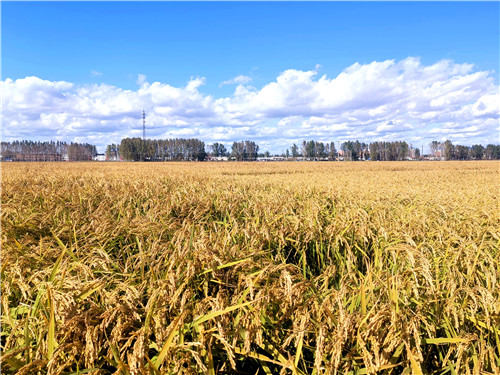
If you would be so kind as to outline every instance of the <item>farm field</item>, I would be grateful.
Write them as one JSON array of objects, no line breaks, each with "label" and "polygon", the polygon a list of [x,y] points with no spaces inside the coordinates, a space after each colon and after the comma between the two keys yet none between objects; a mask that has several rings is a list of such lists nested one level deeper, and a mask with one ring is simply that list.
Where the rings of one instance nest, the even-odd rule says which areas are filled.
[{"label": "farm field", "polygon": [[500,374],[500,246],[499,161],[473,162],[128,163],[2,163],[1,198],[1,325],[2,374],[200,374]]}]

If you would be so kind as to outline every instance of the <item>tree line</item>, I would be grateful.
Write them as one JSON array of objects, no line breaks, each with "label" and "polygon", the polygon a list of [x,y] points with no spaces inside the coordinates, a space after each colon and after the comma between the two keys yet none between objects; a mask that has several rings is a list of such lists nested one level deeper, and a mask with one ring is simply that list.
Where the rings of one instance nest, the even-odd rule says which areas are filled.
[{"label": "tree line", "polygon": [[258,156],[259,146],[255,142],[246,140],[247,141],[234,142],[232,146],[231,156],[237,161],[256,160]]},{"label": "tree line", "polygon": [[253,160],[257,159],[259,147],[254,141],[247,141],[233,142],[230,153],[222,143],[215,143],[209,146],[205,147],[205,143],[197,139],[176,139],[154,140],[144,140],[141,138],[124,138],[119,145],[113,144],[107,146],[106,151],[106,156],[107,160],[148,161],[200,161],[205,160],[207,156],[214,157],[228,157],[238,161]]},{"label": "tree line", "polygon": [[47,141],[43,142],[39,141],[21,140],[23,141],[1,142],[1,152],[2,160],[21,161],[85,161],[92,160],[97,154],[97,146],[86,143],[77,143],[73,142],[69,143],[61,141]]},{"label": "tree line", "polygon": [[[123,138],[119,144],[111,144],[106,147],[105,155],[107,160],[148,161],[201,161],[207,158],[219,158],[223,157],[228,160],[245,161],[256,160],[260,157],[270,157],[270,152],[259,153],[259,147],[254,141],[246,140],[233,143],[229,151],[224,144],[217,142],[206,146],[203,141],[196,139],[181,139],[183,138],[157,140],[137,138]],[[339,150],[335,146],[335,142],[320,142],[311,140],[305,141],[298,145],[294,144],[279,156],[287,159],[314,160],[353,160],[393,161],[410,159],[417,160],[422,159],[421,150],[413,147],[405,141],[367,143],[358,141],[338,142]],[[55,141],[25,141],[1,142],[1,152],[2,160],[23,161],[80,161],[93,160],[97,153],[96,146],[86,143]],[[430,152],[428,157],[443,160],[465,160],[500,159],[500,145],[488,144],[486,147],[478,144],[470,146],[454,145],[449,139],[443,142],[433,141],[429,144]]]},{"label": "tree line", "polygon": [[480,160],[484,159],[493,160],[500,159],[500,145],[489,144],[485,147],[479,144],[470,146],[458,145],[454,145],[449,139],[444,142],[433,141],[430,144],[431,153],[433,157],[448,160]]},{"label": "tree line", "polygon": [[120,159],[131,161],[201,161],[205,159],[206,155],[204,142],[197,139],[172,139],[154,140],[150,139],[144,140],[141,138],[123,138],[119,146],[113,145],[108,146],[107,151],[109,150],[109,156],[115,155],[119,155]]},{"label": "tree line", "polygon": [[[300,148],[295,144],[290,147],[292,159],[301,158],[308,160],[348,160],[397,161],[410,159],[415,160],[420,160],[424,156],[419,148],[413,148],[412,145],[404,141],[384,142],[386,141],[366,143],[358,141],[347,141],[340,144],[339,151],[336,150],[334,142],[329,142],[323,143],[312,140],[310,141],[303,141]],[[465,145],[454,145],[450,140],[443,142],[433,141],[429,145],[431,151],[428,157],[436,159],[449,160],[496,160],[500,159],[500,145],[489,144],[485,147],[481,145],[463,146]],[[287,148],[286,153],[282,153],[282,156],[289,158],[290,152]]]},{"label": "tree line", "polygon": [[[370,159],[376,161],[393,161],[404,160],[409,157],[413,159],[414,158],[419,158],[420,154],[420,150],[418,148],[414,150],[404,141],[397,141],[395,142],[374,142],[369,144],[369,151]],[[412,155],[410,155],[410,151],[414,151]]]},{"label": "tree line", "polygon": [[[312,140],[310,141],[303,141],[300,149],[301,153],[299,153],[299,149],[295,143],[291,147],[291,155],[293,159],[300,156],[305,158],[312,159],[323,159],[327,158],[330,160],[334,160],[335,158],[336,151],[334,142],[329,142],[325,143]],[[288,157],[290,154],[287,149],[286,157]]]},{"label": "tree line", "polygon": [[[291,145],[291,157],[296,158],[300,157],[309,160],[349,160],[353,161],[364,160],[382,160],[386,161],[393,160],[404,160],[409,156],[413,156],[409,152],[416,153],[418,157],[420,154],[418,149],[414,150],[405,142],[398,141],[394,142],[381,142],[365,143],[358,140],[354,141],[347,141],[339,144],[339,150],[337,150],[333,141],[324,143],[312,140],[310,141],[303,141],[300,148],[295,144]],[[284,156],[288,157],[290,152],[287,150]]]},{"label": "tree line", "polygon": [[381,142],[365,143],[358,140],[354,141],[339,142],[339,149],[337,150],[333,141],[324,143],[312,140],[310,141],[303,141],[300,147],[295,144],[291,145],[290,152],[288,149],[281,155],[287,158],[291,156],[294,159],[300,158],[307,160],[349,160],[353,161],[364,160],[381,160],[385,161],[394,160],[404,160],[409,156],[413,158],[415,155],[419,156],[421,152],[417,149],[413,149],[405,142],[398,141],[394,142]]}]

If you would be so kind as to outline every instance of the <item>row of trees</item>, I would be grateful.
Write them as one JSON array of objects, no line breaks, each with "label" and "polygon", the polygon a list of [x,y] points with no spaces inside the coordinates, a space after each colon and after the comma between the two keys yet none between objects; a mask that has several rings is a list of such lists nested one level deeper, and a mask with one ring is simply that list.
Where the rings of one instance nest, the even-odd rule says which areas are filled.
[{"label": "row of trees", "polygon": [[[154,161],[181,160],[187,161],[196,160],[205,160],[206,156],[217,157],[227,157],[238,161],[249,160],[255,160],[259,157],[270,156],[269,152],[259,154],[259,147],[255,142],[247,140],[233,143],[230,153],[222,143],[215,143],[206,147],[204,143],[197,139],[182,139],[144,140],[140,138],[125,138],[118,144],[109,144],[106,149],[106,160]],[[300,148],[295,144],[281,156],[288,158],[291,157],[295,159],[301,157],[308,160],[338,160],[342,158],[346,160],[374,160],[389,161],[421,158],[421,153],[418,148],[414,149],[405,141],[387,142],[373,142],[368,144],[357,140],[344,142],[340,146],[340,150],[336,150],[334,142],[320,142],[312,140],[302,142]],[[51,141],[46,142],[23,140],[24,141],[1,142],[1,150],[2,160],[25,161],[79,161],[92,160],[97,154],[96,146],[86,143]],[[434,141],[430,143],[431,157],[447,160],[467,160],[500,159],[500,145],[489,144],[485,147],[481,145],[466,146],[462,145],[455,145],[448,139],[444,142]]]},{"label": "row of trees", "polygon": [[97,154],[97,146],[86,143],[77,143],[73,142],[69,143],[60,141],[50,141],[42,142],[38,141],[22,140],[23,141],[1,142],[1,150],[2,160],[23,161],[62,161],[66,160],[73,161],[85,161],[92,160]]},{"label": "row of trees", "polygon": [[414,150],[414,154],[409,156],[410,146],[406,142],[402,141],[398,141],[396,142],[374,142],[369,144],[369,149],[370,159],[376,161],[391,161],[404,160],[408,157],[415,158],[419,159],[420,155],[420,151],[418,148]]},{"label": "row of trees", "polygon": [[110,156],[119,154],[120,159],[131,161],[192,161],[194,160],[201,161],[205,159],[206,155],[204,142],[197,139],[184,139],[144,140],[141,138],[124,138],[118,146],[109,145]]},{"label": "row of trees", "polygon": [[[345,160],[354,160],[395,161],[409,159],[422,159],[421,150],[418,148],[414,148],[405,141],[385,142],[373,142],[368,144],[357,140],[344,142],[340,146],[340,152],[337,153],[334,142],[324,144],[316,141],[304,141],[301,146],[301,154],[297,145],[293,144],[291,148],[291,154],[293,158],[302,157],[311,160],[337,160],[341,157]],[[463,146],[465,145],[455,145],[449,140],[442,142],[434,141],[430,143],[431,157],[447,160],[496,160],[500,159],[500,145],[489,144],[485,147],[481,145]],[[288,149],[285,156],[289,156]]]},{"label": "row of trees", "polygon": [[431,152],[433,157],[449,160],[465,160],[500,159],[500,145],[489,144],[485,147],[481,145],[463,146],[465,145],[454,145],[449,139],[443,142],[434,141],[430,143]]},{"label": "row of trees", "polygon": [[[405,142],[376,142],[368,144],[357,140],[344,142],[340,146],[340,151],[336,150],[334,141],[325,143],[312,140],[310,141],[303,141],[300,151],[297,145],[293,144],[291,148],[291,153],[292,158],[302,157],[311,160],[337,160],[341,157],[345,160],[367,160],[371,158],[373,160],[403,160],[409,156],[410,146]],[[290,152],[287,150],[285,155],[288,157]],[[419,156],[419,151],[417,148],[416,152]]]},{"label": "row of trees", "polygon": [[231,156],[237,161],[256,160],[258,156],[259,146],[255,142],[246,140],[247,141],[234,142],[232,146]]},{"label": "row of trees", "polygon": [[340,146],[344,159],[352,160],[356,161],[361,159],[362,160],[366,160],[370,158],[368,145],[357,140],[355,141],[349,141],[345,142]]},{"label": "row of trees", "polygon": [[[334,161],[336,153],[334,142],[325,143],[312,140],[310,141],[303,141],[301,148],[301,153],[299,153],[299,150],[296,144],[293,144],[291,148],[291,156],[294,158],[301,156],[310,159],[323,159],[327,158]],[[288,157],[290,154],[287,149],[286,157]]]},{"label": "row of trees", "polygon": [[173,160],[180,161],[205,160],[206,156],[217,157],[230,157],[237,161],[252,160],[256,160],[258,156],[259,147],[255,142],[247,140],[246,141],[234,142],[230,153],[222,143],[215,143],[206,147],[206,151],[204,142],[197,139],[176,139],[154,140],[144,140],[140,138],[124,138],[119,145],[113,144],[107,146],[106,151],[106,160],[113,160],[144,161],[164,161]]}]

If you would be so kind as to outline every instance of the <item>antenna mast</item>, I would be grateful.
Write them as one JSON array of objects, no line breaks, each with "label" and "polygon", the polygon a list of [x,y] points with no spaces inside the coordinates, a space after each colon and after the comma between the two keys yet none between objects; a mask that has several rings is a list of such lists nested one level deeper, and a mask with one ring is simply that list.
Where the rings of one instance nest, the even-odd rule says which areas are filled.
[{"label": "antenna mast", "polygon": [[144,108],[142,113],[143,129],[143,140],[147,139],[146,138],[146,131],[145,127],[146,119],[146,114],[144,110]]}]

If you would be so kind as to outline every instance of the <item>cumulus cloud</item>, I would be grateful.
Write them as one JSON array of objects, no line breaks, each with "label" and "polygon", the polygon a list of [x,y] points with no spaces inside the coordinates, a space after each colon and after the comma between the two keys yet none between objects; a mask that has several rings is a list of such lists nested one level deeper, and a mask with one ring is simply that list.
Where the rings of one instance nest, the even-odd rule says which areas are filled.
[{"label": "cumulus cloud", "polygon": [[123,137],[140,136],[142,132],[141,113],[143,107],[147,113],[147,135],[154,138],[197,137],[208,143],[219,141],[229,143],[235,140],[252,139],[276,151],[305,139],[325,141],[364,140],[406,140],[427,143],[434,139],[448,138],[454,141],[466,143],[498,143],[500,108],[499,86],[494,83],[493,72],[477,71],[472,64],[458,64],[446,59],[431,65],[423,65],[418,58],[411,57],[400,61],[390,60],[365,64],[354,63],[335,77],[318,74],[319,66],[310,71],[288,69],[260,88],[249,87],[250,77],[239,76],[221,84],[238,84],[232,96],[217,98],[199,91],[206,81],[204,77],[192,77],[182,88],[159,82],[148,83],[145,75],[139,74],[136,82],[141,86],[135,91],[104,84],[77,85],[64,81],[48,81],[34,76],[13,80],[8,78],[3,83],[3,138],[7,140],[27,138],[81,140],[96,143],[101,150],[109,143],[120,141]]},{"label": "cumulus cloud", "polygon": [[95,70],[91,70],[91,76],[98,77],[103,75],[103,73]]}]

